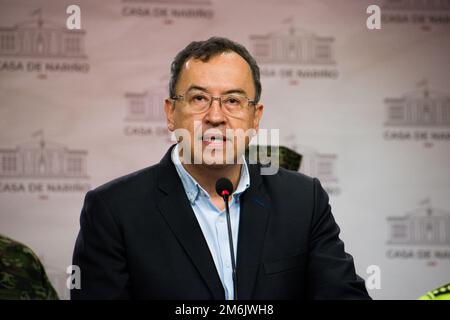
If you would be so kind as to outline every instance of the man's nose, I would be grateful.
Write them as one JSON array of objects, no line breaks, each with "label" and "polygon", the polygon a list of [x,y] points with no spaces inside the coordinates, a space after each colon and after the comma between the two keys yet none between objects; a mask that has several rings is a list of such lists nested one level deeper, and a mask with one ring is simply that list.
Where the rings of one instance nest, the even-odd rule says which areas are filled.
[{"label": "man's nose", "polygon": [[205,120],[209,123],[216,126],[224,123],[226,119],[221,107],[220,103],[220,99],[214,99],[209,109],[208,110],[206,115]]}]

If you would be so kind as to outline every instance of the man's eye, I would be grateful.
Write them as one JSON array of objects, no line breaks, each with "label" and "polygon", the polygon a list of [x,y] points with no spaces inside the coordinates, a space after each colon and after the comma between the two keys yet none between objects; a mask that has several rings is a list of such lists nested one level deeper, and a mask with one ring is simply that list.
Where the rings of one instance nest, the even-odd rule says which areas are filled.
[{"label": "man's eye", "polygon": [[239,98],[233,97],[228,97],[227,99],[226,97],[225,103],[229,104],[230,105],[240,105],[241,100]]},{"label": "man's eye", "polygon": [[196,95],[192,97],[192,101],[198,102],[202,102],[207,101],[207,97],[202,95]]}]

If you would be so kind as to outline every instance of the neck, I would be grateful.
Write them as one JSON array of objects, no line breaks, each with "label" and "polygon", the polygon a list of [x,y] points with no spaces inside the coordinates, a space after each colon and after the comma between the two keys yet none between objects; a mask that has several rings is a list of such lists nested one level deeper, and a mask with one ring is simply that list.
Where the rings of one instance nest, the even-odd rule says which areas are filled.
[{"label": "neck", "polygon": [[223,177],[229,178],[233,185],[234,191],[239,183],[240,177],[241,168],[242,164],[236,164],[220,166],[215,166],[196,164],[183,164],[184,167],[189,174],[200,184],[202,188],[206,190],[211,197],[219,197],[216,193],[215,186],[217,180]]}]

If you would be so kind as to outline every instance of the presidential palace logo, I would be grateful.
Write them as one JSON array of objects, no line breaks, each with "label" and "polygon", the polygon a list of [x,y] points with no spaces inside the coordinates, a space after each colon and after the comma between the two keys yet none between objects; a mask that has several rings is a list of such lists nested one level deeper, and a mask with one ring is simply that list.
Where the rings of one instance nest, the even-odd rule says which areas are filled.
[{"label": "presidential palace logo", "polygon": [[71,149],[66,146],[59,143],[52,142],[45,139],[43,130],[39,130],[32,134],[32,140],[19,144],[14,147],[4,147],[0,148],[0,194],[15,194],[19,193],[36,194],[41,199],[48,199],[48,194],[63,193],[85,193],[90,189],[89,182],[89,177],[87,173],[87,151],[80,149]]},{"label": "presidential palace logo", "polygon": [[301,155],[301,162],[299,172],[312,177],[317,177],[320,181],[323,187],[331,197],[341,194],[341,190],[337,173],[337,164],[338,158],[337,154],[319,152],[315,149],[307,146],[296,144],[294,135],[291,135],[286,138],[287,147]]},{"label": "presidential palace logo", "polygon": [[124,18],[133,18],[144,19],[162,22],[160,23],[169,25],[180,21],[200,21],[209,20],[214,17],[214,12],[210,0],[122,0],[122,6],[121,13]]},{"label": "presidential palace logo", "polygon": [[37,9],[30,13],[30,19],[20,22],[12,26],[0,26],[0,72],[32,72],[37,73],[39,78],[45,79],[49,73],[87,73],[89,70],[88,58],[85,52],[85,41],[86,31],[77,29],[69,30],[65,25],[66,16],[62,15],[60,21],[56,22],[50,21],[43,18],[43,14],[41,9]]},{"label": "presidential palace logo", "polygon": [[426,147],[431,147],[438,143],[450,141],[450,94],[435,90],[430,90],[426,79],[418,83],[417,89],[397,97],[389,97],[384,99],[385,109],[385,118],[383,138],[387,141],[415,141],[421,143]]},{"label": "presidential palace logo", "polygon": [[339,74],[336,67],[335,52],[335,38],[330,36],[322,36],[309,31],[294,27],[292,17],[283,21],[283,26],[280,30],[266,34],[250,35],[250,51],[260,65],[262,77],[286,79],[290,84],[296,85],[300,79],[337,79]]},{"label": "presidential palace logo", "polygon": [[438,27],[450,27],[450,0],[385,0],[381,6],[381,17],[383,25],[398,26],[408,26],[413,25],[418,27],[424,31],[428,31]]},{"label": "presidential palace logo", "polygon": [[166,118],[164,110],[164,100],[168,97],[167,88],[162,85],[154,86],[147,90],[132,92],[127,92],[124,94],[125,106],[125,113],[123,134],[130,137],[134,136],[163,138],[170,143],[171,139],[171,135],[167,128],[166,122]]},{"label": "presidential palace logo", "polygon": [[426,261],[428,266],[435,266],[440,261],[445,260],[450,261],[450,223],[450,212],[433,207],[429,198],[425,198],[420,204],[419,207],[405,213],[404,215],[387,217],[388,229],[388,237],[387,246],[389,247],[386,254],[389,259],[409,260],[414,259]]}]

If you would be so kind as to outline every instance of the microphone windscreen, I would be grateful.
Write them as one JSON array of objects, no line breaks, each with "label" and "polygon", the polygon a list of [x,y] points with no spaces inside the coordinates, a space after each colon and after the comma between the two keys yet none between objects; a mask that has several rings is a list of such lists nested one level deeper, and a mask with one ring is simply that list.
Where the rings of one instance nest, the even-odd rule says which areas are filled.
[{"label": "microphone windscreen", "polygon": [[223,177],[223,178],[218,179],[216,183],[216,192],[222,197],[225,195],[231,195],[233,188],[232,182],[227,178]]}]

